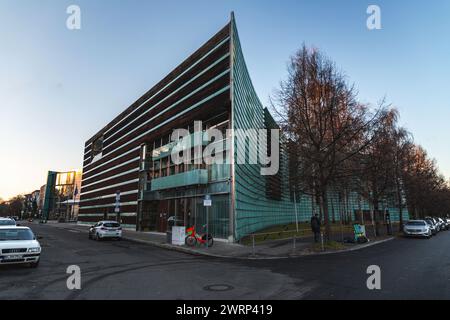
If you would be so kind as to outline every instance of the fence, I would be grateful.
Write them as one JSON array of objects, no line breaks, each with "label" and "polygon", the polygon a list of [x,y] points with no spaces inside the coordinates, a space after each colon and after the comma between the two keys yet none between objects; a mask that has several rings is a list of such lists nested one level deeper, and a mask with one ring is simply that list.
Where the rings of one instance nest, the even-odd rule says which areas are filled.
[{"label": "fence", "polygon": [[[292,247],[294,252],[298,242],[314,242],[314,235],[310,228],[306,229],[307,228],[287,230],[287,226],[281,226],[282,230],[263,232],[250,234],[250,235],[241,240],[241,244],[253,246],[252,247],[253,256],[255,253],[255,247],[258,245],[276,241],[292,241]],[[335,224],[331,224],[331,232],[329,241],[339,242],[343,243],[347,239],[354,239],[354,232],[353,225]],[[387,224],[379,224],[377,228],[372,225],[365,225],[367,238],[382,237],[395,234],[399,231],[399,224],[394,222],[391,226],[391,230],[388,230]],[[323,251],[324,249],[324,245],[327,241],[323,238],[324,231],[324,227],[321,228],[321,237],[320,242]],[[378,229],[376,233],[374,230]]]}]

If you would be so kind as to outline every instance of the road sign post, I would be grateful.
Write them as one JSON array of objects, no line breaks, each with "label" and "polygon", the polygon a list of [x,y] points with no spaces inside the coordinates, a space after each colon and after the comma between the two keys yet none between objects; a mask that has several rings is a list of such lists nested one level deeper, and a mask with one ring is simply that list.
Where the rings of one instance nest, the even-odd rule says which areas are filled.
[{"label": "road sign post", "polygon": [[203,202],[204,207],[206,207],[206,247],[209,248],[209,209],[212,205],[211,195],[207,194],[204,199]]},{"label": "road sign post", "polygon": [[116,218],[118,223],[121,223],[120,212],[120,203],[121,193],[119,189],[116,193],[116,197],[115,208]]}]

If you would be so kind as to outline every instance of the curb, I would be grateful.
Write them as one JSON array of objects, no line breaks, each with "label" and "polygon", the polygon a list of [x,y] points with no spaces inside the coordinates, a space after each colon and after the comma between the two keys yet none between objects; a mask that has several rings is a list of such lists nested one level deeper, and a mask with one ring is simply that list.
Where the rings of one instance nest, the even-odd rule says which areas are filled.
[{"label": "curb", "polygon": [[132,242],[149,245],[160,248],[167,249],[172,251],[176,251],[197,256],[204,256],[224,259],[247,260],[274,260],[289,259],[293,259],[312,256],[328,255],[335,254],[344,253],[361,250],[370,247],[390,241],[394,240],[396,237],[392,237],[378,241],[369,243],[355,247],[342,250],[326,252],[311,253],[305,254],[292,254],[287,256],[255,257],[250,256],[246,257],[232,256],[227,256],[197,251],[182,247],[178,247],[162,243],[156,243],[144,240],[137,239],[125,237],[122,238]]},{"label": "curb", "polygon": [[294,258],[305,256],[311,256],[326,255],[342,253],[356,251],[381,244],[387,242],[391,241],[397,238],[393,237],[390,237],[390,238],[385,239],[374,242],[370,242],[366,244],[361,245],[357,247],[350,248],[342,250],[325,252],[320,252],[309,254],[297,255],[293,255],[290,257],[296,257]]},{"label": "curb", "polygon": [[[396,237],[392,237],[378,241],[372,242],[355,247],[342,250],[325,252],[320,252],[301,254],[290,254],[286,256],[274,256],[266,257],[250,256],[246,257],[240,256],[229,256],[216,254],[205,252],[201,252],[187,248],[183,247],[179,247],[163,243],[158,243],[146,240],[143,240],[125,236],[122,236],[123,239],[131,242],[148,245],[155,247],[172,251],[175,251],[196,256],[201,256],[217,258],[223,259],[246,260],[271,260],[292,259],[296,259],[304,257],[327,255],[345,253],[360,250],[380,244],[390,241],[394,240]],[[61,229],[72,230],[79,230],[79,229],[65,226]]]},{"label": "curb", "polygon": [[205,256],[217,258],[233,258],[235,257],[216,255],[218,254],[213,254],[205,252],[200,252],[186,248],[182,247],[177,247],[172,245],[161,243],[157,243],[145,240],[138,239],[126,237],[127,236],[122,236],[123,239],[132,242],[148,245],[172,251],[176,251],[180,252],[197,256]]}]

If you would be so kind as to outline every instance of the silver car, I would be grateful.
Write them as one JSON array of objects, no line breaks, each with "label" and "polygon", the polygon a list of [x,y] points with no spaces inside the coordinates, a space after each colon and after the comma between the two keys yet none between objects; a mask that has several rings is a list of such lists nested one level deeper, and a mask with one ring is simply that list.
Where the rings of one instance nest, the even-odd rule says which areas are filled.
[{"label": "silver car", "polygon": [[440,218],[438,218],[438,219],[441,224],[441,230],[448,230],[448,225],[446,221],[446,219]]},{"label": "silver car", "polygon": [[425,220],[410,220],[404,225],[403,232],[405,236],[416,237],[424,237],[428,239],[430,239],[432,235],[432,231],[430,226],[429,225]]}]

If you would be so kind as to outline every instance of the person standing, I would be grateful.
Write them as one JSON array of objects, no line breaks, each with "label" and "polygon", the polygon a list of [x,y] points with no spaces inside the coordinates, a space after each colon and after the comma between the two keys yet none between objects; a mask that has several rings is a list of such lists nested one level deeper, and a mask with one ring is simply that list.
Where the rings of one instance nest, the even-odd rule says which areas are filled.
[{"label": "person standing", "polygon": [[318,216],[318,214],[315,214],[315,215],[311,217],[311,227],[312,231],[314,234],[314,241],[317,243],[319,241],[320,235],[321,222]]}]

